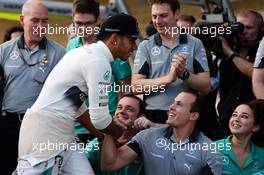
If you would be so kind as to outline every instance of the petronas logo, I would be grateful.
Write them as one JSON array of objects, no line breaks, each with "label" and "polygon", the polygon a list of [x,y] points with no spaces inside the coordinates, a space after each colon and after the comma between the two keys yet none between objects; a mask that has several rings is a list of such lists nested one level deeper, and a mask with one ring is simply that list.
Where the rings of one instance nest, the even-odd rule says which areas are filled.
[{"label": "petronas logo", "polygon": [[110,71],[109,70],[105,72],[104,77],[103,77],[105,81],[109,80],[110,76]]}]

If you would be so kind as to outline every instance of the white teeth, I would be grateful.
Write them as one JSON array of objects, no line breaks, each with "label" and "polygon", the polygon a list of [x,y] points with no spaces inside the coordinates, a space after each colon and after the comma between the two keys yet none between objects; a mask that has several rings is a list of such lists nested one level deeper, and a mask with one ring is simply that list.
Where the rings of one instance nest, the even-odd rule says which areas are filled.
[{"label": "white teeth", "polygon": [[232,124],[232,127],[236,129],[240,128],[242,126],[237,124]]},{"label": "white teeth", "polygon": [[170,117],[174,117],[174,115],[172,114],[167,115]]}]

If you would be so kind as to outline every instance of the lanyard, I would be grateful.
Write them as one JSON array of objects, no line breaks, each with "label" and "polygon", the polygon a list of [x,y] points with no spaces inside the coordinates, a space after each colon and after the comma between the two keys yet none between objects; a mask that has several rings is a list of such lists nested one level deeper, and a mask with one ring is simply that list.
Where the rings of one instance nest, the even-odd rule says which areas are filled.
[{"label": "lanyard", "polygon": [[16,49],[18,52],[20,57],[25,64],[29,67],[36,66],[34,65],[40,64],[44,66],[47,66],[48,64],[48,48],[47,43],[45,47],[45,52],[44,57],[43,59],[36,61],[38,62],[32,63],[28,63],[25,59],[18,46],[18,42],[16,45]]}]

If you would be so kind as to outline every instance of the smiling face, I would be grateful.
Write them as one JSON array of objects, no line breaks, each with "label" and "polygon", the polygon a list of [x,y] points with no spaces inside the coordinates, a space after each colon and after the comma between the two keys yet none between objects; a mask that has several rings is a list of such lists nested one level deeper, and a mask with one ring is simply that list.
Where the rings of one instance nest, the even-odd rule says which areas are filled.
[{"label": "smiling face", "polygon": [[191,110],[192,106],[196,99],[196,97],[192,94],[184,92],[182,92],[175,98],[174,102],[170,107],[168,114],[168,120],[165,122],[171,126],[176,127],[181,127],[186,125],[192,121],[196,120],[198,116],[197,117],[197,112],[191,112]]},{"label": "smiling face", "polygon": [[178,9],[174,14],[169,4],[165,3],[161,3],[163,4],[153,4],[151,7],[151,11],[153,24],[159,34],[164,35],[165,35],[166,31],[165,29],[171,29],[171,28],[176,26],[176,23],[178,19],[180,13]]},{"label": "smiling face", "polygon": [[250,135],[252,134],[259,129],[259,125],[255,125],[255,118],[253,112],[249,106],[244,104],[240,105],[234,110],[229,122],[229,127],[232,134],[237,135]]},{"label": "smiling face", "polygon": [[116,43],[117,52],[116,53],[118,58],[120,58],[122,60],[127,60],[133,53],[137,48],[137,46],[134,38],[131,37],[126,35],[118,35],[118,37]]},{"label": "smiling face", "polygon": [[132,126],[134,122],[138,117],[140,110],[140,104],[138,100],[134,98],[130,97],[124,97],[119,100],[115,114],[115,117],[122,118],[125,120],[130,120],[129,125],[129,126],[133,127]]}]

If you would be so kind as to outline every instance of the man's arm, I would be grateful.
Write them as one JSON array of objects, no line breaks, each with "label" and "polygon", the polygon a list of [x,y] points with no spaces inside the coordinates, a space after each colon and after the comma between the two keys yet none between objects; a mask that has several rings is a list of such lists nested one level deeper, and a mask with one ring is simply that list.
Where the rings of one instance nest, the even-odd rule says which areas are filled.
[{"label": "man's arm", "polygon": [[175,67],[173,66],[172,66],[169,73],[167,75],[160,77],[152,79],[147,78],[147,76],[142,74],[133,74],[132,77],[132,84],[134,93],[142,94],[143,93],[157,92],[157,89],[161,89],[175,81],[177,77],[177,72]]},{"label": "man's arm", "polygon": [[166,75],[155,78],[152,79],[148,78],[150,71],[151,57],[150,59],[149,52],[151,52],[147,49],[146,45],[148,41],[144,41],[139,44],[136,54],[134,62],[133,72],[132,77],[132,82],[133,92],[138,94],[142,94],[147,93],[156,92],[160,89],[161,89],[175,81],[177,77],[176,67],[172,66],[168,74]]},{"label": "man's arm", "polygon": [[[252,78],[253,70],[253,64],[248,61],[244,58],[243,58],[240,56],[235,55],[232,59],[233,60],[231,60],[240,71],[242,73],[247,76],[247,77]],[[230,58],[234,52],[229,46],[227,42],[224,38],[220,38],[222,42],[223,50],[225,54],[228,57],[226,58]]]},{"label": "man's arm", "polygon": [[254,68],[252,79],[253,91],[256,97],[256,98],[260,99],[264,99],[264,90],[263,92],[264,86],[264,68]]},{"label": "man's arm", "polygon": [[104,137],[103,133],[110,134],[114,136],[115,138],[119,138],[120,137],[122,133],[122,129],[126,129],[124,124],[118,123],[116,120],[115,122],[113,121],[105,128],[100,130],[96,129],[92,123],[90,117],[88,110],[85,112],[76,119],[87,129],[94,135],[99,138],[103,138]]},{"label": "man's arm", "polygon": [[112,136],[108,135],[105,135],[105,136],[102,147],[101,154],[101,169],[104,171],[113,171],[121,168],[125,166],[134,161],[137,157],[138,156],[136,152],[135,152],[130,148],[126,145],[124,145],[121,147],[117,149],[113,139]]},{"label": "man's arm", "polygon": [[[204,71],[204,70],[199,62],[197,61],[196,67],[200,67],[199,68],[199,72],[196,74],[189,72],[190,76],[185,80],[182,80],[186,83],[192,88],[196,90],[204,95],[208,94],[211,88],[210,80],[210,76],[209,71]],[[185,71],[187,71],[186,67],[185,69],[186,61],[186,56],[183,54],[178,54],[176,58],[176,59],[173,60],[173,63],[177,70],[178,76],[181,77],[182,77]],[[199,57],[203,57],[201,53]],[[206,63],[207,65],[207,62]],[[199,66],[198,65],[199,63]]]},{"label": "man's arm", "polygon": [[140,130],[148,128],[155,126],[168,126],[167,124],[157,123],[155,123],[147,119],[147,118],[143,116],[138,118],[134,121],[134,123],[132,127],[135,129]]},{"label": "man's arm", "polygon": [[210,76],[209,72],[203,72],[196,74],[190,73],[190,77],[186,80],[185,81],[189,86],[196,90],[200,92],[204,95],[208,94],[211,88],[210,81]]},{"label": "man's arm", "polygon": [[241,72],[245,75],[250,78],[252,78],[253,70],[253,64],[248,61],[245,59],[239,56],[235,56],[232,60],[233,62],[240,71]]},{"label": "man's arm", "polygon": [[77,118],[78,121],[87,129],[94,135],[99,138],[103,138],[104,137],[103,133],[96,129],[91,122],[88,110],[87,111],[82,114],[82,115]]}]

